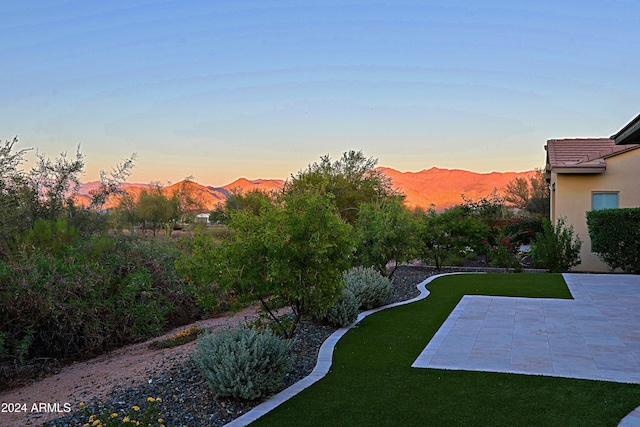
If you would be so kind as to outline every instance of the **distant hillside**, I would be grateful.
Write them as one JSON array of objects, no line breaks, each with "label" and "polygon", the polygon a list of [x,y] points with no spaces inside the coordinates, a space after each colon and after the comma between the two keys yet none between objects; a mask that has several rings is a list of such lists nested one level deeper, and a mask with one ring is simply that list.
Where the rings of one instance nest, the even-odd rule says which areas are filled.
[{"label": "distant hillside", "polygon": [[[482,174],[468,171],[433,168],[417,172],[401,172],[391,168],[379,167],[383,172],[392,179],[393,185],[406,195],[407,206],[428,208],[433,205],[436,210],[440,211],[463,202],[461,195],[475,200],[488,195],[495,189],[501,194],[507,183],[517,177],[527,178],[533,175],[535,171],[517,172],[497,172]],[[231,191],[240,191],[245,192],[254,189],[265,191],[272,191],[281,188],[284,184],[284,180],[274,179],[265,179],[249,180],[245,178],[241,178],[222,187],[205,186],[191,181],[184,181],[162,188],[163,193],[169,196],[182,189],[187,189],[192,198],[199,201],[202,205],[204,210],[213,210],[218,203],[224,202]],[[88,203],[89,197],[89,191],[97,187],[97,182],[89,182],[81,185],[79,203]],[[146,184],[125,183],[123,189],[136,197],[143,189],[151,187]],[[109,208],[117,205],[117,200],[110,200],[105,207]]]},{"label": "distant hillside", "polygon": [[392,179],[394,187],[400,189],[406,196],[406,202],[409,207],[417,207],[428,208],[433,205],[436,210],[440,211],[463,202],[462,195],[473,200],[489,195],[495,188],[500,196],[507,183],[517,177],[530,178],[536,171],[517,172],[494,172],[484,174],[455,169],[447,169],[433,168],[416,172],[400,172],[390,168],[380,167],[379,169]]}]

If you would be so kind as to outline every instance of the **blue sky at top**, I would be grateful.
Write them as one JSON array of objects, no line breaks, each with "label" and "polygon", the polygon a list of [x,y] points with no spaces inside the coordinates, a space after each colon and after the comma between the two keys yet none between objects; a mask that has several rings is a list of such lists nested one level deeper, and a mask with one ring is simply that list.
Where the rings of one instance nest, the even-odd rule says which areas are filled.
[{"label": "blue sky at top", "polygon": [[98,169],[108,169],[134,151],[140,156],[131,182],[177,181],[191,174],[204,184],[223,185],[238,177],[286,178],[327,153],[335,158],[348,149],[361,149],[384,165],[408,172],[437,166],[482,172],[527,170],[544,165],[544,144],[547,138],[610,136],[640,112],[638,73],[640,66],[640,1],[407,1],[385,2],[353,1],[24,1],[4,1],[0,6],[0,139],[7,140],[18,134],[21,148],[34,147],[52,156],[80,145],[88,166],[84,180],[96,179]]}]

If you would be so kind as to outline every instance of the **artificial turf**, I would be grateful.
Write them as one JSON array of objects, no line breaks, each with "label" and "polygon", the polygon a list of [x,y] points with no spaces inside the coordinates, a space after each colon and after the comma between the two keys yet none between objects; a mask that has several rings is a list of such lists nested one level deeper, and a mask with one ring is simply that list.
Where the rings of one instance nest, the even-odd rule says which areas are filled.
[{"label": "artificial turf", "polygon": [[335,349],[331,370],[324,378],[254,422],[251,426],[454,426],[614,426],[640,403],[640,385],[528,375],[412,368],[411,365],[464,294],[557,298],[572,298],[561,275],[547,274],[488,274],[483,275],[453,275],[436,279],[428,287],[431,293],[426,299],[403,306],[382,311],[367,317],[341,339]]}]

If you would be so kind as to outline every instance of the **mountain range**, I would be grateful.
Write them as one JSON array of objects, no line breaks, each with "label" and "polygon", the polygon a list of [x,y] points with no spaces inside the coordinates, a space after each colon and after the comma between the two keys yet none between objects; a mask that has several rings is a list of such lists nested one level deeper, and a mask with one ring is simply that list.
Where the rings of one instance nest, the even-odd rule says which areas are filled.
[{"label": "mountain range", "polygon": [[[435,167],[417,172],[403,172],[387,167],[377,168],[391,178],[394,187],[406,195],[405,204],[410,207],[433,208],[440,211],[463,202],[462,195],[469,199],[475,200],[488,195],[495,189],[498,195],[503,194],[506,184],[517,177],[529,179],[536,171],[478,173],[456,169],[443,169]],[[170,196],[177,191],[187,191],[192,198],[200,202],[204,210],[209,211],[215,209],[216,205],[224,202],[233,191],[245,192],[255,189],[266,191],[273,191],[282,187],[286,181],[279,179],[263,179],[249,180],[245,178],[240,178],[222,187],[207,186],[191,181],[182,181],[162,188],[163,194]],[[89,193],[100,184],[96,181],[81,184],[78,200],[86,205],[90,199]],[[136,198],[143,189],[148,189],[153,186],[147,184],[125,183],[121,188]],[[111,200],[103,207],[108,208],[116,205],[118,200]]]}]

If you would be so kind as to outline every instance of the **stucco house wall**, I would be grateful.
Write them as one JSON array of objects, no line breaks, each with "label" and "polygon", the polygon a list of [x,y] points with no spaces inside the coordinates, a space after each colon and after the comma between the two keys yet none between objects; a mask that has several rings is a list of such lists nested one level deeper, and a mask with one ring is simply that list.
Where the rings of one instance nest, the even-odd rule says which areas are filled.
[{"label": "stucco house wall", "polygon": [[578,271],[588,271],[603,272],[608,271],[608,267],[597,255],[592,252],[586,221],[586,212],[592,210],[592,193],[597,192],[618,192],[618,208],[640,207],[640,148],[606,158],[606,171],[602,173],[583,174],[551,172],[550,180],[551,198],[551,219],[555,224],[560,217],[566,217],[566,223],[574,226],[574,232],[582,239],[581,263],[571,270]]}]

